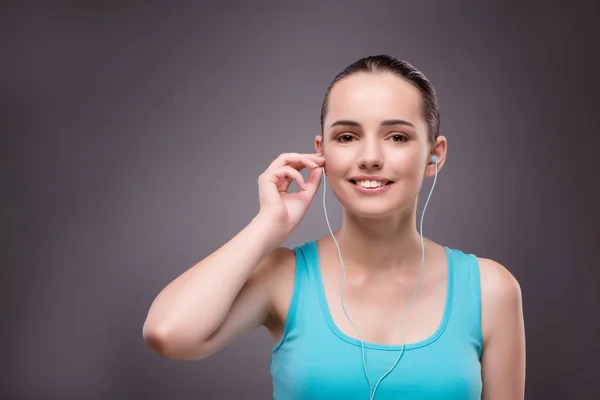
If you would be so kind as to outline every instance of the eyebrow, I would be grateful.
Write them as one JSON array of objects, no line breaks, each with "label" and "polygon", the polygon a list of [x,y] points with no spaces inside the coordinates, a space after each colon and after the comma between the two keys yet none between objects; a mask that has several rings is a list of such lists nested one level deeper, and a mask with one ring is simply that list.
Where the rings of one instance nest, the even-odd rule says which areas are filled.
[{"label": "eyebrow", "polygon": [[[404,125],[416,128],[415,125],[405,120],[399,119],[391,119],[385,120],[381,123],[381,126],[400,125]],[[333,122],[330,126],[330,128],[341,125],[346,126],[352,126],[359,127],[361,126],[358,122],[350,120],[340,120]]]}]

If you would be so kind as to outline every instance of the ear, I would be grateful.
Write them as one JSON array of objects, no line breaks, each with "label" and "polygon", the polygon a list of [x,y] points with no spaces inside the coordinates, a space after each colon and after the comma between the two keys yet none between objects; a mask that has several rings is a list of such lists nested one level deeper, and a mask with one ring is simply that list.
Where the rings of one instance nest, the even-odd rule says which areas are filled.
[{"label": "ear", "polygon": [[435,176],[436,172],[436,165],[431,162],[431,156],[434,155],[438,157],[437,168],[438,173],[442,168],[445,162],[447,153],[447,139],[443,136],[439,136],[436,141],[435,145],[431,146],[431,150],[427,158],[427,165],[425,171],[425,177],[431,177]]},{"label": "ear", "polygon": [[[325,151],[324,146],[323,139],[321,135],[317,135],[315,138],[315,147],[316,153],[325,156]],[[327,176],[327,162],[325,162],[324,167],[324,175]]]},{"label": "ear", "polygon": [[324,146],[323,139],[321,135],[317,135],[315,138],[315,147],[316,153],[324,154]]}]

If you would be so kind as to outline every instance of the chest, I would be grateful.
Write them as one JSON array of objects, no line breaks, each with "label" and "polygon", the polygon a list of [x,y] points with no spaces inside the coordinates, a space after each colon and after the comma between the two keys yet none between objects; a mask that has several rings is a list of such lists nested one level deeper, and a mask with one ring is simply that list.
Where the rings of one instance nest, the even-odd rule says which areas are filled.
[{"label": "chest", "polygon": [[372,279],[347,273],[345,285],[343,274],[331,268],[321,268],[320,289],[325,300],[324,312],[328,314],[335,328],[343,335],[366,342],[388,345],[397,345],[421,342],[433,336],[440,328],[447,306],[449,293],[447,271],[438,270],[422,274],[420,282],[418,276],[407,278],[395,277]]}]

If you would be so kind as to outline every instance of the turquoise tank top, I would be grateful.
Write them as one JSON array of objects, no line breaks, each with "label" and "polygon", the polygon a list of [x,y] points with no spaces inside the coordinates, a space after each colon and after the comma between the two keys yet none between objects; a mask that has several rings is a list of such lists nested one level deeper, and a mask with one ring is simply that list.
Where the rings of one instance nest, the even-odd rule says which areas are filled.
[{"label": "turquoise tank top", "polygon": [[[361,344],[359,340],[346,335],[337,328],[329,311],[321,278],[316,239],[295,247],[296,263],[294,289],[282,337],[272,348],[270,368],[273,386],[273,399],[278,400],[303,400],[320,399],[369,400],[369,384],[364,373]],[[427,339],[406,345],[402,356],[393,371],[382,380],[377,389],[374,400],[395,400],[436,399],[455,400],[480,399],[482,391],[481,368],[482,342],[479,267],[476,256],[445,247],[448,261],[448,287],[444,312],[439,328]],[[373,387],[395,362],[403,347],[365,342],[365,359]]]}]

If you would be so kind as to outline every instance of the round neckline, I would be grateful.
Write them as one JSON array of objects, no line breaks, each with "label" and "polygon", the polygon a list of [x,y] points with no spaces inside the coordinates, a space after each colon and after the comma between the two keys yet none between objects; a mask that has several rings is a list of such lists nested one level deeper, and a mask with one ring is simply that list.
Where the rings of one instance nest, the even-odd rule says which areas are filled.
[{"label": "round neckline", "polygon": [[[451,254],[451,250],[447,246],[443,246],[446,254],[447,276],[447,289],[443,314],[437,329],[428,337],[417,342],[396,345],[392,345],[363,341],[364,347],[377,350],[388,350],[392,351],[405,350],[410,350],[420,348],[428,345],[439,339],[445,330],[448,323],[451,310],[453,295],[453,262]],[[319,300],[323,313],[328,324],[333,333],[341,339],[350,344],[361,347],[361,341],[342,332],[333,319],[325,293],[324,283],[322,279],[321,268],[317,240],[315,239],[311,244],[313,255],[310,259],[317,283],[317,289]]]}]

